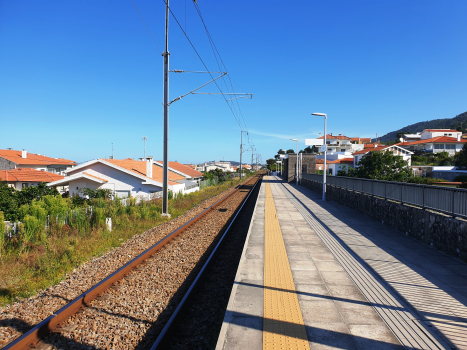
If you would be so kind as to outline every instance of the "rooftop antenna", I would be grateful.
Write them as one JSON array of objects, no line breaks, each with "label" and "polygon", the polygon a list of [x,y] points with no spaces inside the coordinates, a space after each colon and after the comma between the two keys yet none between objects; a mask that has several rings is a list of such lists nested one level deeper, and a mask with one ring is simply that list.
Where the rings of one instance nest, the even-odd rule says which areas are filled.
[{"label": "rooftop antenna", "polygon": [[112,145],[112,160],[114,157],[114,153],[113,142]]},{"label": "rooftop antenna", "polygon": [[144,142],[144,158],[146,158],[146,143],[147,137],[145,136],[143,136],[142,139]]}]

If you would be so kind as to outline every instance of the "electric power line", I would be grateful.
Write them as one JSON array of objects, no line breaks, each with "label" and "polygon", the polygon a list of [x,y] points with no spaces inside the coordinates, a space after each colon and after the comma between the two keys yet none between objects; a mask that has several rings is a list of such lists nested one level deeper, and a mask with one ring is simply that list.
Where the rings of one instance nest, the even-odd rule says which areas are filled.
[{"label": "electric power line", "polygon": [[[136,6],[133,0],[131,0],[131,1],[141,20],[153,41],[156,46],[161,54],[162,54],[162,52],[154,38],[151,32],[145,22],[142,16]],[[237,140],[236,142],[222,127],[215,119],[212,115],[201,102],[196,96],[194,96],[195,98],[211,118],[227,136],[236,144],[237,144]],[[186,83],[180,76],[178,73],[177,76],[187,88],[187,89],[191,90]],[[172,66],[170,70],[173,70]]]}]

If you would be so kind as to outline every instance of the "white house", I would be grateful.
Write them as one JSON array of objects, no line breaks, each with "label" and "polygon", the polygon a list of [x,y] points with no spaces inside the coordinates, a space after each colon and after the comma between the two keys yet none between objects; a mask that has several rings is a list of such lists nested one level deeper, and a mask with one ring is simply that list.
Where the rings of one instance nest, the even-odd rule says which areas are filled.
[{"label": "white house", "polygon": [[451,156],[461,151],[465,143],[467,143],[467,140],[461,138],[461,134],[460,132],[456,134],[456,137],[443,136],[439,136],[431,138],[426,139],[422,139],[418,141],[408,142],[403,142],[396,144],[399,146],[411,151],[420,151],[424,152],[433,153],[448,152]]},{"label": "white house", "polygon": [[426,129],[421,132],[421,140],[424,140],[433,138],[443,136],[451,137],[457,139],[458,137],[461,138],[462,136],[462,132],[456,130],[450,129]]},{"label": "white house", "polygon": [[22,190],[23,188],[27,188],[31,186],[36,186],[43,182],[49,183],[55,181],[60,180],[65,177],[57,174],[31,168],[16,168],[18,169],[6,170],[0,170],[0,181],[4,181],[7,182],[8,186],[16,189],[17,190]]},{"label": "white house", "polygon": [[408,166],[411,166],[411,155],[414,153],[396,145],[386,146],[378,146],[374,145],[376,146],[372,148],[366,148],[360,151],[353,153],[353,167],[357,167],[358,162],[366,155],[371,152],[376,152],[374,151],[382,152],[391,151],[394,155],[401,156],[403,160],[408,162]]},{"label": "white house", "polygon": [[324,141],[324,136],[322,136],[317,139],[305,139],[305,145],[321,146],[320,151],[323,154],[317,155],[317,159],[324,159],[324,152],[326,149],[327,155],[327,159],[331,161],[348,158],[351,158],[353,153],[364,149],[366,143],[372,140],[368,138],[350,138],[346,136],[341,134],[337,135],[328,134],[326,137],[326,145],[327,146],[323,145]]},{"label": "white house", "polygon": [[[192,182],[197,183],[202,179],[203,175],[202,173],[194,169],[193,167],[176,162],[169,162],[169,170],[175,173],[185,177],[187,181],[188,180]],[[163,161],[154,161],[154,164],[158,166],[163,167]]]},{"label": "white house", "polygon": [[[163,172],[160,166],[153,164],[152,156],[145,159],[137,161],[129,158],[121,160],[111,159],[97,159],[82,164],[67,171],[68,176],[60,180],[49,183],[48,186],[69,186],[70,195],[79,195],[80,188],[101,189],[110,189],[115,196],[120,197],[148,197],[157,196],[162,190]],[[185,182],[186,178],[169,170],[169,190],[175,193],[188,193],[196,190],[199,188],[191,188],[186,190]]]},{"label": "white house", "polygon": [[77,164],[75,161],[59,158],[53,158],[38,154],[28,153],[26,149],[20,151],[18,150],[6,149],[8,150],[0,150],[0,170],[10,170],[22,168],[28,168],[63,175],[67,169],[69,169]]}]

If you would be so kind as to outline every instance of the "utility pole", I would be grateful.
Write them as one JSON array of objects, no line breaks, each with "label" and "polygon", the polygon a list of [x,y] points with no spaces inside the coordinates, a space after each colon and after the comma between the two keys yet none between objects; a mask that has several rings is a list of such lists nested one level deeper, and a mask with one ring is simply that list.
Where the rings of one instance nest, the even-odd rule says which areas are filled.
[{"label": "utility pole", "polygon": [[241,135],[240,152],[240,182],[242,178],[242,155],[243,151],[242,144],[242,139],[243,131],[241,131]]},{"label": "utility pole", "polygon": [[165,35],[165,52],[162,54],[164,58],[164,88],[163,103],[164,107],[163,140],[163,187],[162,216],[170,217],[170,215],[168,212],[168,164],[169,160],[168,153],[169,131],[169,62],[168,40],[169,20],[169,0],[165,0],[166,4],[166,12]]},{"label": "utility pole", "polygon": [[242,139],[243,135],[243,132],[246,132],[248,136],[248,132],[244,131],[241,131],[241,135],[240,152],[240,181],[242,178],[242,159],[243,147],[243,143]]},{"label": "utility pole", "polygon": [[144,158],[146,158],[146,143],[147,137],[145,136],[144,135],[142,139],[144,142]]}]

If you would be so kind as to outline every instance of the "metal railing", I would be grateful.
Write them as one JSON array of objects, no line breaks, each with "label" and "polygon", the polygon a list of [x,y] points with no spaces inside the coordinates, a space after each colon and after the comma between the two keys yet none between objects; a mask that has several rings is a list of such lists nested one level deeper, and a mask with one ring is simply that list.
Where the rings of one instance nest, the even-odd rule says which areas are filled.
[{"label": "metal railing", "polygon": [[[336,176],[327,176],[327,186],[333,186],[365,194],[416,206],[426,209],[430,209],[456,216],[467,217],[467,190],[463,189],[395,182],[356,178]],[[309,174],[303,173],[301,178],[322,184],[323,176],[318,174]]]}]

